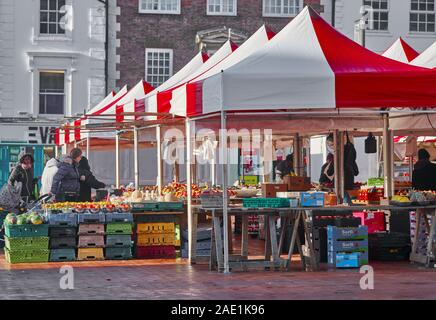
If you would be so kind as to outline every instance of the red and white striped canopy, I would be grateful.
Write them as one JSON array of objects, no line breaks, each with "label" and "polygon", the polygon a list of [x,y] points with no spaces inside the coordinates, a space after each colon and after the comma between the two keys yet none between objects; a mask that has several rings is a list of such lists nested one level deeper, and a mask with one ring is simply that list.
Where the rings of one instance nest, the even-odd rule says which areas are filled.
[{"label": "red and white striped canopy", "polygon": [[310,7],[307,7],[271,40],[243,60],[220,73],[198,81],[193,80],[188,88],[186,110],[177,110],[178,114],[191,116],[216,112],[224,110],[231,111],[286,109],[411,107],[436,106],[436,71],[407,65],[381,56],[364,48],[337,31],[325,21]]},{"label": "red and white striped canopy", "polygon": [[[141,109],[145,112],[157,112],[157,94],[173,87],[177,85],[190,75],[200,68],[208,59],[208,55],[203,52],[199,52],[194,58],[175,74],[162,84],[151,92],[147,94],[145,98],[136,100],[125,105],[125,109],[132,109],[133,105],[136,104],[137,108]],[[143,119],[150,120],[154,120],[157,118],[154,116],[147,116]]]},{"label": "red and white striped canopy", "polygon": [[395,41],[393,45],[386,50],[383,54],[383,56],[391,59],[405,63],[409,63],[416,58],[419,54],[418,52],[414,49],[400,37],[399,39]]},{"label": "red and white striped canopy", "polygon": [[[434,136],[419,136],[417,139],[418,142],[436,142],[436,137]],[[395,136],[394,138],[394,142],[397,143],[403,143],[407,141],[408,136]]]},{"label": "red and white striped canopy", "polygon": [[436,68],[436,42],[434,42],[434,43],[413,60],[411,62],[412,65],[417,66],[429,68],[434,69],[432,68]]}]

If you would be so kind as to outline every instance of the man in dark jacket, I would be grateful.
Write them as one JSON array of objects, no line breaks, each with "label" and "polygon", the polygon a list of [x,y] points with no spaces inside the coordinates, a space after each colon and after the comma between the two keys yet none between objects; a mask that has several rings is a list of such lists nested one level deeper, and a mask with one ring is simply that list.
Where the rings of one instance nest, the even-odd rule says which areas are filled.
[{"label": "man in dark jacket", "polygon": [[359,173],[357,162],[356,163],[357,157],[357,153],[354,146],[351,142],[347,136],[347,142],[344,147],[344,190],[354,190],[354,179]]},{"label": "man in dark jacket", "polygon": [[278,165],[276,169],[277,170],[279,174],[281,179],[283,179],[285,175],[286,176],[294,172],[294,165],[293,158],[293,154],[288,154],[290,155],[287,155],[285,160],[281,161]]},{"label": "man in dark jacket", "polygon": [[53,179],[51,190],[51,194],[55,195],[57,201],[71,201],[73,202],[78,200],[79,193],[80,189],[80,181],[79,183],[80,176],[77,167],[70,156],[63,156],[58,166],[58,170]]},{"label": "man in dark jacket", "polygon": [[22,182],[22,188],[21,195],[24,201],[28,202],[35,199],[34,190],[36,182],[34,178],[34,174],[33,169],[34,159],[31,154],[25,154],[19,159],[19,164],[15,167],[10,176],[8,182],[10,185],[14,185],[15,182]]},{"label": "man in dark jacket", "polygon": [[333,154],[329,153],[327,157],[327,162],[322,166],[321,171],[320,179],[319,180],[320,184],[329,184],[333,183],[334,177],[334,158]]},{"label": "man in dark jacket", "polygon": [[92,174],[90,166],[87,158],[82,156],[81,161],[80,159],[78,168],[80,176],[80,190],[79,201],[84,202],[91,201],[91,189],[100,189],[105,187],[105,184],[97,180],[93,174]]},{"label": "man in dark jacket", "polygon": [[423,149],[418,150],[418,160],[415,165],[412,176],[412,187],[417,190],[426,191],[431,190],[436,192],[436,164],[430,163],[430,155],[427,150]]}]

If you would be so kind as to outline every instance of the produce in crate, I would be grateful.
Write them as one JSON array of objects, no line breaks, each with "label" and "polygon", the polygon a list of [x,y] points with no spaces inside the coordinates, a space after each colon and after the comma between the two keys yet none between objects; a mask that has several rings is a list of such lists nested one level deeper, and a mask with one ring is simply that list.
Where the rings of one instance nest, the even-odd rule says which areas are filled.
[{"label": "produce in crate", "polygon": [[17,224],[17,215],[13,213],[9,213],[5,218],[4,223],[7,224],[12,225]]}]

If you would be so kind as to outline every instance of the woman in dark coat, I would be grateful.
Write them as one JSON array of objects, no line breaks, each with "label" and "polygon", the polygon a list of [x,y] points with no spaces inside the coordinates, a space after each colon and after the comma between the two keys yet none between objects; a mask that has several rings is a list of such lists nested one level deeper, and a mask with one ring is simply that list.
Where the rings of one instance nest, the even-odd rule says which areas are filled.
[{"label": "woman in dark coat", "polygon": [[80,183],[79,181],[80,177],[78,169],[73,160],[70,156],[63,156],[60,163],[59,162],[58,170],[53,179],[51,190],[51,194],[56,195],[56,200],[61,202],[66,201],[73,202],[78,201],[80,188]]},{"label": "woman in dark coat", "polygon": [[82,156],[81,160],[80,160],[78,168],[80,175],[80,190],[79,201],[84,202],[91,201],[91,189],[98,189],[105,188],[105,184],[97,180],[91,171],[87,158]]},{"label": "woman in dark coat", "polygon": [[418,160],[415,165],[412,176],[412,188],[423,191],[430,191],[428,190],[436,191],[436,164],[430,163],[430,155],[427,150],[421,148],[418,152]]},{"label": "woman in dark coat", "polygon": [[8,182],[10,185],[14,185],[15,182],[21,182],[22,184],[21,196],[25,202],[28,202],[35,199],[34,190],[37,179],[34,179],[34,174],[33,169],[34,159],[31,154],[25,154],[19,159],[19,164],[15,167],[10,176]]},{"label": "woman in dark coat", "polygon": [[333,154],[329,153],[327,157],[327,162],[322,166],[321,171],[320,179],[319,180],[320,184],[329,184],[333,183],[334,173],[334,158]]},{"label": "woman in dark coat", "polygon": [[356,161],[357,157],[357,153],[353,144],[349,141],[347,136],[347,142],[344,147],[344,189],[347,190],[353,190],[354,188],[354,177],[358,175],[359,174],[359,170]]}]

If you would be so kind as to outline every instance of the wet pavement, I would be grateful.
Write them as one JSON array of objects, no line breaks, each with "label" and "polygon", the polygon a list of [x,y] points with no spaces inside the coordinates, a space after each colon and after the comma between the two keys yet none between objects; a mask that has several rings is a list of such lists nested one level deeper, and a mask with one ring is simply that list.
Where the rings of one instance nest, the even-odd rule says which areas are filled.
[{"label": "wet pavement", "polygon": [[142,260],[87,262],[70,262],[74,272],[74,290],[64,290],[60,288],[61,277],[65,276],[59,272],[63,264],[58,263],[9,265],[4,260],[4,256],[0,254],[0,299],[173,299],[223,299],[227,300],[240,299],[409,299],[436,299],[436,269],[425,269],[405,262],[395,263],[379,263],[373,264],[375,274],[374,283],[374,290],[362,290],[359,284],[362,274],[357,270],[325,270],[317,272],[302,272],[295,263],[291,272],[267,271],[235,272],[226,274],[209,271],[207,265],[198,265],[190,266],[184,259],[170,260]]}]

